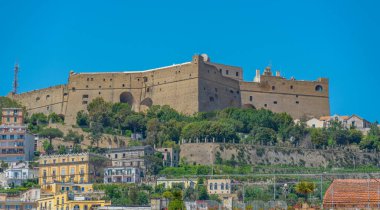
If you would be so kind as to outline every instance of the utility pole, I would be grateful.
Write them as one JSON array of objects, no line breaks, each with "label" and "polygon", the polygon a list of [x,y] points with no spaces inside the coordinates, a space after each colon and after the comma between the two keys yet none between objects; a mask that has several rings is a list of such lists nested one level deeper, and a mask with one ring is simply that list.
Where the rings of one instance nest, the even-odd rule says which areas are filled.
[{"label": "utility pole", "polygon": [[274,195],[273,193],[273,199],[275,202],[276,198],[276,178],[274,175],[274,180],[273,191]]},{"label": "utility pole", "polygon": [[18,78],[19,66],[16,62],[14,69],[14,76],[13,89],[12,94],[17,94],[18,84]]}]

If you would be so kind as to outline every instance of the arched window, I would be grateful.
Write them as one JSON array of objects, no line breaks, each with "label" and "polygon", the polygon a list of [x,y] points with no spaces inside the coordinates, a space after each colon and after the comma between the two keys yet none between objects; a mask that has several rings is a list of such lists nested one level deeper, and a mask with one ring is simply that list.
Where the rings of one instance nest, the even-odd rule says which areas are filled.
[{"label": "arched window", "polygon": [[229,190],[229,185],[230,184],[226,183],[226,190]]},{"label": "arched window", "polygon": [[211,191],[212,189],[213,191],[213,184],[211,182],[209,187]]},{"label": "arched window", "polygon": [[221,190],[224,190],[224,183],[221,183]]},{"label": "arched window", "polygon": [[217,183],[215,183],[214,186],[214,190],[217,190]]}]

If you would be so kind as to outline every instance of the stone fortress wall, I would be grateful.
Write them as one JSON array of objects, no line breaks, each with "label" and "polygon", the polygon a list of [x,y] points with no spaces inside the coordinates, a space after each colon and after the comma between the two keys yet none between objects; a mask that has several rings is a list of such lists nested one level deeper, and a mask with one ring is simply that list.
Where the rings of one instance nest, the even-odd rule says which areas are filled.
[{"label": "stone fortress wall", "polygon": [[70,72],[68,84],[33,91],[15,95],[8,95],[24,105],[29,113],[41,113],[48,114],[52,112],[65,115],[65,123],[75,125],[76,113],[81,110],[86,110],[87,104],[97,97],[101,97],[108,101],[129,103],[135,111],[144,111],[153,105],[168,105],[182,113],[191,114],[201,111],[209,111],[231,107],[252,107],[269,109],[275,112],[287,112],[295,118],[330,115],[328,87],[328,80],[323,78],[316,81],[300,81],[292,79],[288,80],[278,75],[273,76],[270,69],[266,69],[262,75],[258,72],[253,82],[243,81],[243,70],[239,67],[231,66],[222,64],[212,63],[207,55],[195,55],[190,62],[144,71],[113,72],[95,73],[78,73]]}]

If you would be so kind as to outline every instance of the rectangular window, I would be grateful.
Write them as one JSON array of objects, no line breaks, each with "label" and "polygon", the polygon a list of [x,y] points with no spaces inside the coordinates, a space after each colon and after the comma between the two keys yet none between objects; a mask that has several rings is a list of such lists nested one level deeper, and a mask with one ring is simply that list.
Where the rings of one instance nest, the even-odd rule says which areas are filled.
[{"label": "rectangular window", "polygon": [[236,76],[239,77],[239,72],[236,72]]},{"label": "rectangular window", "polygon": [[17,117],[14,117],[14,122],[17,122]]},{"label": "rectangular window", "polygon": [[73,175],[75,174],[75,168],[71,168],[70,174]]},{"label": "rectangular window", "polygon": [[7,122],[10,122],[10,118],[8,116],[7,118]]},{"label": "rectangular window", "polygon": [[253,97],[251,96],[250,95],[249,99],[252,103],[253,100]]},{"label": "rectangular window", "polygon": [[229,70],[226,70],[226,75],[229,75]]}]

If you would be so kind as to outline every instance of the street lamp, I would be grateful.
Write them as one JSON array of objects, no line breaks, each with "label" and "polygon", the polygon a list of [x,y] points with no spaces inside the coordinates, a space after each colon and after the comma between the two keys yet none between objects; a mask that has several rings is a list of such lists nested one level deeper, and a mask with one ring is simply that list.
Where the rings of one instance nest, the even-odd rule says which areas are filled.
[{"label": "street lamp", "polygon": [[286,182],[283,186],[283,193],[285,196],[285,202],[286,202],[288,191],[289,193],[289,188],[287,183]]}]

